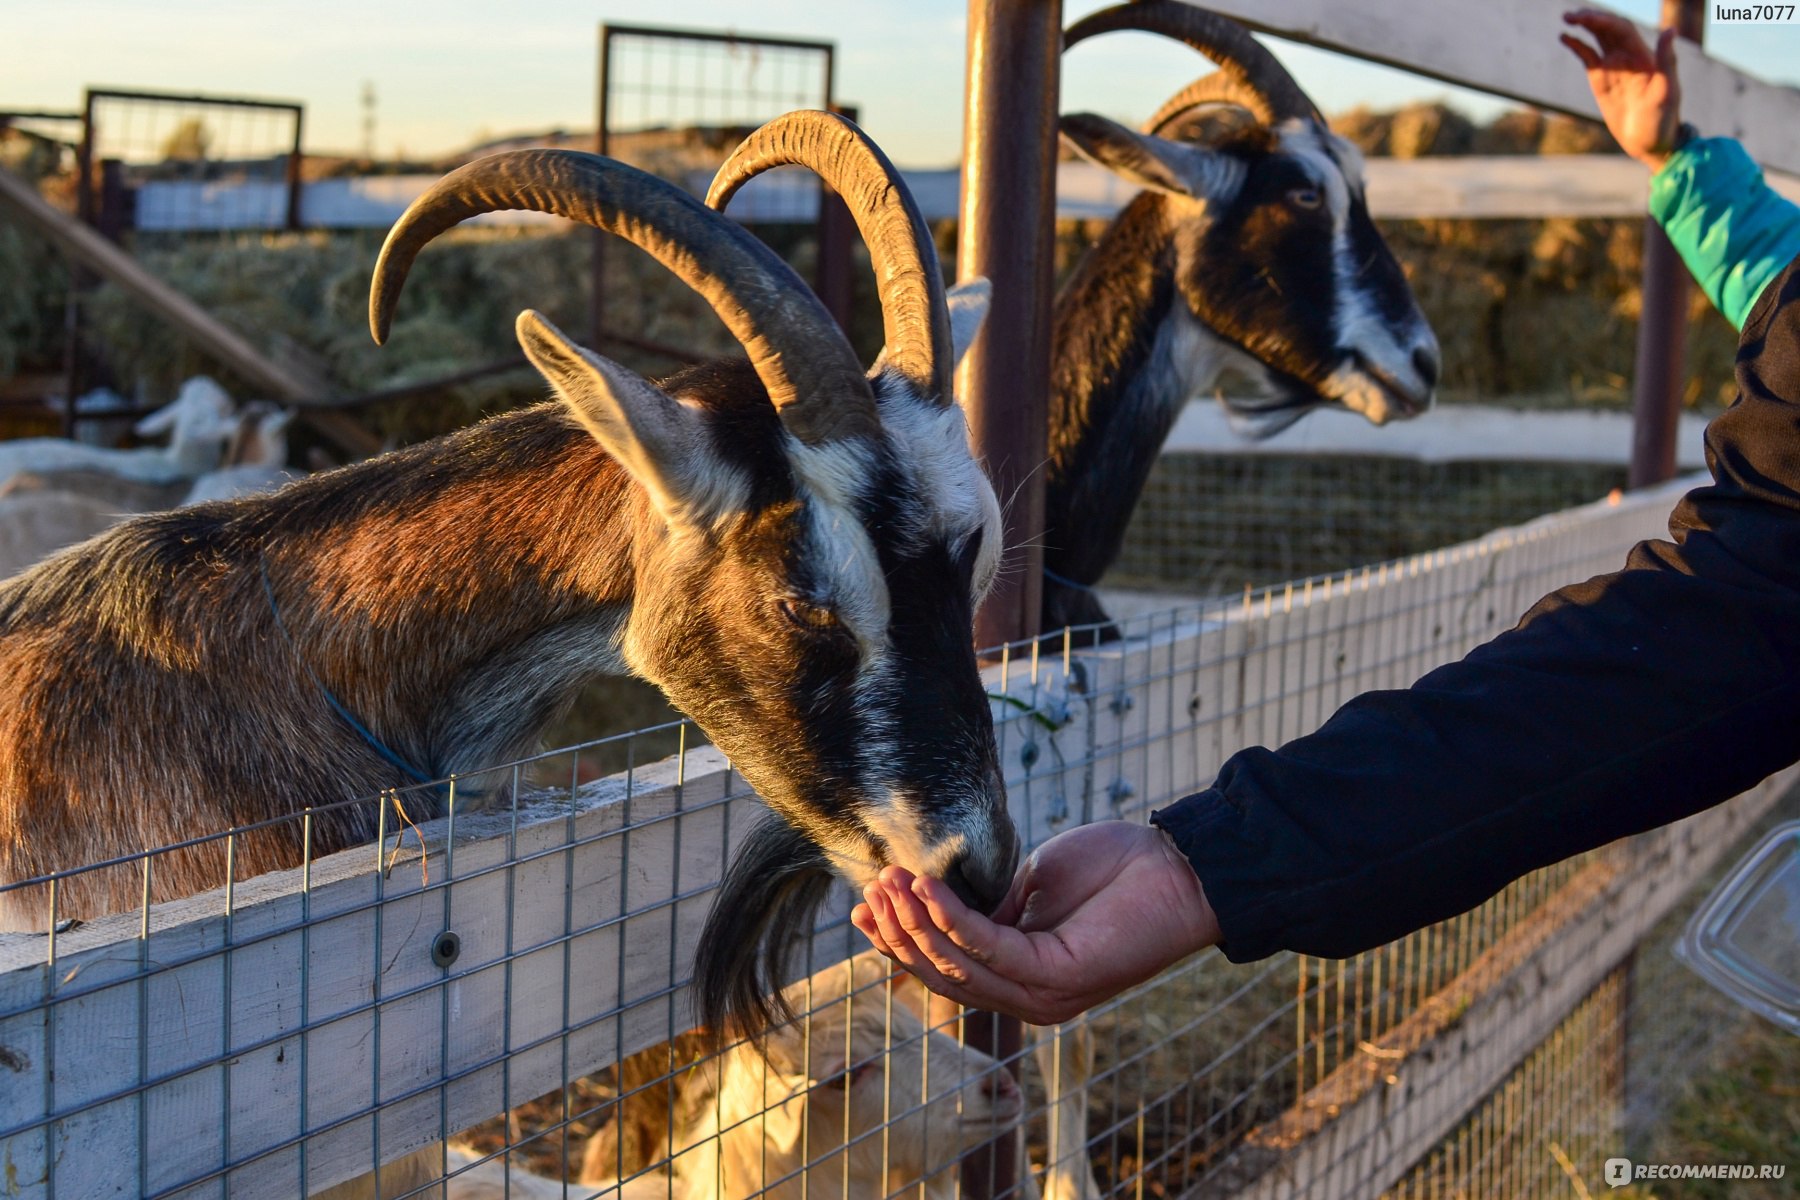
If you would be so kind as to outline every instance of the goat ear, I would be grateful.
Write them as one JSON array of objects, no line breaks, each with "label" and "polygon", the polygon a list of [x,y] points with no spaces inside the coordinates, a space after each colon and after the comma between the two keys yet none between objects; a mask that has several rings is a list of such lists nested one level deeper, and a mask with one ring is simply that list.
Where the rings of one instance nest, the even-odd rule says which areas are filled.
[{"label": "goat ear", "polygon": [[648,491],[660,512],[670,521],[694,515],[704,481],[707,438],[698,415],[630,369],[573,343],[553,324],[533,310],[525,310],[515,322],[521,348],[585,429]]},{"label": "goat ear", "polygon": [[985,277],[975,277],[950,288],[946,294],[951,329],[953,363],[959,363],[981,329],[990,307],[992,290],[991,283]]},{"label": "goat ear", "polygon": [[781,1102],[768,1105],[760,1116],[761,1130],[765,1139],[771,1147],[785,1154],[792,1154],[801,1144],[809,1097],[807,1090],[809,1083],[804,1077],[783,1077],[793,1084],[798,1093]]},{"label": "goat ear", "polygon": [[175,426],[183,402],[178,398],[166,405],[144,416],[133,425],[133,432],[140,437],[152,437],[171,432]]},{"label": "goat ear", "polygon": [[1217,198],[1241,176],[1241,166],[1218,152],[1137,132],[1094,113],[1077,113],[1060,118],[1060,133],[1081,155],[1126,180],[1146,188],[1203,200]]}]

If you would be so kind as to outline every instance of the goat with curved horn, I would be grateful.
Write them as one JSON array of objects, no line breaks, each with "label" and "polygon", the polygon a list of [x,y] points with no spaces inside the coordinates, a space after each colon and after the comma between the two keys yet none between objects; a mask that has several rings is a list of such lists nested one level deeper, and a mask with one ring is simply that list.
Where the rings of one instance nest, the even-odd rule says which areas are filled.
[{"label": "goat with curved horn", "polygon": [[1065,50],[1103,33],[1138,29],[1179,40],[1216,62],[1220,69],[1181,90],[1138,132],[1090,112],[1064,116],[1060,132],[1082,155],[1144,189],[1113,221],[1066,282],[1054,306],[1042,626],[1094,625],[1102,638],[1115,635],[1092,589],[1119,553],[1131,514],[1174,421],[1188,401],[1229,386],[1222,400],[1235,426],[1251,437],[1270,437],[1318,406],[1349,408],[1377,424],[1417,415],[1430,405],[1439,370],[1438,346],[1399,265],[1369,218],[1357,149],[1331,133],[1310,100],[1272,54],[1234,21],[1174,0],[1145,0],[1092,13],[1065,32]]},{"label": "goat with curved horn", "polygon": [[[1098,10],[1072,25],[1063,35],[1065,52],[1086,39],[1108,32],[1129,30],[1156,33],[1181,41],[1219,65],[1239,99],[1263,125],[1272,126],[1290,119],[1321,119],[1317,109],[1283,65],[1240,24],[1219,14],[1176,0],[1145,0]],[[1181,102],[1183,94],[1178,94],[1170,103]]]},{"label": "goat with curved horn", "polygon": [[[974,611],[999,566],[1001,511],[942,384],[980,319],[978,297],[952,331],[930,257],[908,266],[905,220],[887,244],[890,351],[870,374],[799,277],[753,236],[669,183],[596,155],[524,150],[456,170],[415,202],[388,237],[371,286],[371,329],[385,339],[409,266],[432,238],[478,213],[515,207],[558,214],[626,236],[703,294],[747,351],[653,381],[572,342],[535,311],[520,314],[517,335],[558,399],[258,496],[135,519],[0,585],[0,676],[18,685],[0,729],[0,826],[33,832],[0,843],[0,926],[35,928],[49,917],[46,885],[3,886],[227,827],[255,826],[233,842],[238,876],[281,868],[373,838],[380,793],[521,759],[595,675],[631,673],[654,683],[700,726],[777,815],[753,831],[728,873],[699,952],[698,1007],[717,1032],[756,1030],[769,1013],[792,940],[811,931],[815,908],[834,873],[861,885],[889,864],[946,879],[971,905],[991,911],[1011,883],[1019,845],[1006,808],[989,703],[971,646]],[[138,904],[143,877],[121,867],[61,882],[58,915],[87,918]],[[223,840],[158,863],[152,901],[215,886],[225,868]],[[411,815],[436,815],[446,797],[426,788]],[[140,731],[174,726],[180,737],[144,739]],[[285,817],[308,812],[310,840]]]},{"label": "goat with curved horn", "polygon": [[805,442],[871,432],[873,402],[859,365],[825,309],[786,264],[739,227],[720,222],[684,192],[634,167],[595,155],[563,150],[523,150],[486,156],[446,175],[416,200],[388,234],[377,262],[370,292],[370,330],[378,345],[386,340],[401,289],[419,251],[432,239],[470,217],[498,210],[532,210],[556,215],[626,237],[676,274],[707,301],[744,348],[785,425]]},{"label": "goat with curved horn", "polygon": [[[874,371],[885,425],[897,434],[920,420],[932,421],[939,431],[912,439],[908,454],[915,456],[950,437],[960,438],[959,455],[968,454],[962,414],[951,393],[955,361],[975,334],[989,297],[986,281],[974,281],[947,295],[930,230],[898,170],[860,128],[842,115],[802,110],[774,119],[749,135],[720,167],[708,191],[707,205],[722,210],[742,187],[767,170],[795,164],[813,171],[844,199],[869,249],[883,314],[886,343]],[[800,835],[791,827],[770,825],[755,832],[739,856],[711,912],[694,976],[702,1010],[708,1017],[752,1010],[766,1021],[770,985],[778,985],[775,959],[766,961],[759,993],[743,989],[754,980],[735,969],[733,960],[743,921],[762,913],[775,913],[774,926],[799,933],[817,904],[816,896],[785,879],[781,865],[795,856]],[[998,556],[997,528],[983,535],[982,553]],[[915,800],[926,809],[953,802],[926,792]],[[937,409],[935,417],[921,410],[922,405]]]}]

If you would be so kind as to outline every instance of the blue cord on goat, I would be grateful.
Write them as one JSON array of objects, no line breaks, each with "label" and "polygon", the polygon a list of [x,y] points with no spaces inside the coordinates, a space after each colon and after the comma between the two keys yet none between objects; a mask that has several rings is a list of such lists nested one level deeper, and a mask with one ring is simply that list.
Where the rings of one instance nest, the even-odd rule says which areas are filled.
[{"label": "blue cord on goat", "polygon": [[1098,590],[1095,585],[1082,584],[1058,574],[1046,567],[1041,569],[1044,577],[1054,583],[1088,593],[1094,593]]},{"label": "blue cord on goat", "polygon": [[448,785],[434,781],[433,777],[418,769],[387,746],[350,712],[340,701],[312,668],[295,644],[281,616],[264,559],[260,565],[261,579],[277,630],[295,658],[320,690],[331,709],[359,735],[385,760],[415,782],[433,786],[436,791],[448,793]]}]

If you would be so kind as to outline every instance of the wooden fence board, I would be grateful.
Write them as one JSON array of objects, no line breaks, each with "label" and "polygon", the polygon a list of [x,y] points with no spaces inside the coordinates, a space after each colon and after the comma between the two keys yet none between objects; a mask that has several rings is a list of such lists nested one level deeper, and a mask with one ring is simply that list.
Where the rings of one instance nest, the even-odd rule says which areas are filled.
[{"label": "wooden fence board", "polygon": [[[1335,0],[1285,0],[1277,6],[1250,0],[1208,0],[1207,6],[1262,31],[1559,112],[1597,119],[1598,111],[1580,66],[1557,41],[1567,5],[1560,0],[1517,0],[1509,4],[1441,5],[1419,0],[1399,0],[1378,6],[1344,4]],[[1704,131],[1740,138],[1758,161],[1791,173],[1800,172],[1800,122],[1796,122],[1796,90],[1768,83],[1710,57],[1691,43],[1677,42],[1684,117]]]},{"label": "wooden fence board", "polygon": [[[139,1144],[151,1149],[143,1170],[152,1190],[193,1180],[230,1162],[234,1194],[293,1195],[303,1128],[307,1185],[315,1189],[369,1170],[374,1153],[372,1102],[391,1106],[379,1119],[383,1160],[438,1138],[439,1120],[458,1130],[566,1081],[652,1045],[692,1023],[684,976],[722,867],[763,809],[716,750],[706,747],[636,770],[631,790],[617,777],[500,813],[465,812],[425,826],[427,885],[412,834],[391,873],[381,871],[379,848],[362,847],[289,871],[236,884],[228,914],[223,889],[151,908],[148,941],[139,941],[139,913],[105,918],[58,936],[53,968],[46,937],[0,938],[0,1129],[0,1158],[23,1171],[20,1195],[43,1194],[45,1096],[56,1114],[48,1135],[60,1196],[137,1189]],[[1041,842],[1069,820],[1114,816],[1108,788],[1122,781],[1136,790],[1117,810],[1132,816],[1210,778],[1220,756],[1247,743],[1295,735],[1342,690],[1422,665],[1409,644],[1427,620],[1452,626],[1423,657],[1456,651],[1490,623],[1455,630],[1452,614],[1468,606],[1449,559],[1419,560],[1381,586],[1322,589],[1206,612],[1207,621],[1160,626],[1155,636],[1074,655],[1081,690],[1063,677],[1059,655],[1013,671],[1008,691],[1034,713],[1069,716],[1054,731],[1005,705],[996,709],[1013,809],[1028,843]],[[1498,579],[1523,568],[1530,596],[1559,581],[1537,569],[1540,547],[1560,545],[1559,570],[1584,574],[1660,524],[1679,485],[1499,537],[1486,552]],[[795,977],[856,952],[861,939],[843,920],[851,896],[839,889]],[[447,972],[430,962],[431,945],[445,928],[462,937],[461,955]],[[1050,799],[1059,791],[1071,812],[1058,819]]]}]

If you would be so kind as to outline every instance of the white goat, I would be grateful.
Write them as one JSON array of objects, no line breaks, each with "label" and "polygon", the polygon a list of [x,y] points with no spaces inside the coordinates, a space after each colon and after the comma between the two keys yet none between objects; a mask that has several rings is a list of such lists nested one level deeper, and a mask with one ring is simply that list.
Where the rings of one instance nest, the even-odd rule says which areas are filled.
[{"label": "white goat", "polygon": [[111,502],[75,492],[51,489],[26,491],[0,497],[0,578],[6,578],[24,570],[54,551],[90,538],[131,515]]},{"label": "white goat", "polygon": [[[165,484],[125,478],[92,467],[25,471],[0,484],[0,578],[11,576],[64,548],[87,540],[134,514],[172,507],[179,496],[180,483]],[[204,474],[195,480],[180,503],[191,504],[269,491],[296,477],[282,465],[287,454],[285,432],[292,415],[260,401],[232,420],[236,433],[229,464]]]},{"label": "white goat", "polygon": [[[1021,1183],[1020,1200],[1100,1200],[1103,1194],[1094,1176],[1087,1134],[1088,1086],[1093,1074],[1094,1050],[1091,1026],[1085,1019],[1052,1027],[1025,1027],[1046,1099],[1046,1151],[1040,1190],[1034,1190],[1030,1176]],[[934,1029],[953,1029],[965,1011],[955,1002],[932,993],[909,974],[896,979],[895,996]],[[1017,1162],[1026,1162],[1022,1127]]]},{"label": "white goat", "polygon": [[293,417],[293,413],[263,401],[256,401],[246,406],[237,418],[237,430],[225,457],[225,464],[198,477],[182,501],[183,505],[230,499],[274,490],[299,476],[287,468],[288,446],[285,432]]},{"label": "white goat", "polygon": [[[891,966],[877,955],[867,952],[786,989],[787,1004],[808,1015],[770,1031],[762,1048],[739,1044],[694,1070],[700,1094],[685,1096],[679,1107],[699,1116],[674,1136],[673,1178],[684,1200],[739,1200],[748,1196],[829,1198],[918,1194],[933,1200],[957,1194],[957,1161],[966,1151],[1014,1128],[1023,1112],[1023,1096],[995,1059],[927,1027],[899,993],[907,985],[890,981]],[[591,1150],[582,1172],[584,1186],[613,1186],[613,1164]]]},{"label": "white goat", "polygon": [[105,470],[132,480],[160,483],[192,478],[218,465],[223,449],[235,430],[234,405],[229,395],[212,379],[200,375],[185,381],[173,402],[141,419],[133,428],[139,437],[170,436],[168,445],[121,450],[94,446],[62,438],[29,438],[0,443],[0,484],[23,471],[49,471],[80,468]]}]

